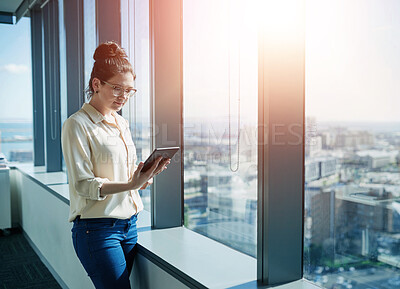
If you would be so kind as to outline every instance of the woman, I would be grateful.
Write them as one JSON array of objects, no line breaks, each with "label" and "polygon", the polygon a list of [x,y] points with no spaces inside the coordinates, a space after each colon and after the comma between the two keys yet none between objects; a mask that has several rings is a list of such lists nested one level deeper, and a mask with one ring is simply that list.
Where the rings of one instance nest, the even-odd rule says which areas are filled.
[{"label": "woman", "polygon": [[152,181],[152,177],[163,171],[170,162],[169,158],[162,161],[159,157],[149,171],[141,172],[143,161],[136,167],[136,152],[127,121],[117,113],[135,93],[134,82],[136,76],[124,50],[114,42],[107,42],[98,46],[93,57],[95,59],[87,92],[90,102],[83,105],[81,109],[72,115],[64,122],[62,130],[62,149],[68,173],[70,197],[70,212],[69,221],[74,223],[72,230],[73,244],[77,255],[96,288],[130,288],[129,276],[133,265],[134,247],[137,241],[136,223],[138,213],[144,208],[137,189],[145,189]]}]

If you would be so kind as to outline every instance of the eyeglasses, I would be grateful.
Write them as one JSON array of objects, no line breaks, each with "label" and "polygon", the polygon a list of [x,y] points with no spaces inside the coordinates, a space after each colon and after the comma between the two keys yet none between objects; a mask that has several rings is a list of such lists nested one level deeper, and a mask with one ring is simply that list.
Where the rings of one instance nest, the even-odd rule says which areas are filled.
[{"label": "eyeglasses", "polygon": [[133,96],[134,96],[137,91],[137,89],[133,88],[124,89],[124,88],[118,85],[114,85],[107,82],[103,80],[102,82],[106,83],[108,85],[113,88],[113,95],[116,97],[120,96],[126,93],[127,97],[129,98]]}]

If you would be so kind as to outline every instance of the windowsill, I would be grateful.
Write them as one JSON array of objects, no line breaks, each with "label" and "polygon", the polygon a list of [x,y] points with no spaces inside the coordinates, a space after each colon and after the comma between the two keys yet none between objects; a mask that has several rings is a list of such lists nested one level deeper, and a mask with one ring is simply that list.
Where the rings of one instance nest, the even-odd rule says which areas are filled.
[{"label": "windowsill", "polygon": [[39,185],[47,190],[56,197],[58,198],[69,206],[69,194],[68,189],[67,176],[65,172],[46,172],[46,166],[34,166],[33,163],[10,163],[9,165],[10,169],[17,169],[26,176]]},{"label": "windowsill", "polygon": [[[211,239],[183,227],[151,230],[150,213],[143,210],[139,215],[138,222],[138,252],[180,281],[190,287],[207,288],[265,288],[257,286],[257,260]],[[69,206],[69,197],[66,172],[57,172],[47,173],[45,167],[35,167],[31,164],[11,164],[9,168],[18,170],[51,193]],[[309,289],[320,288],[304,280],[300,280],[276,287],[280,289],[296,289],[300,288]]]},{"label": "windowsill", "polygon": [[176,278],[197,288],[226,288],[251,282],[256,280],[256,269],[257,263],[256,259],[234,250],[224,245],[183,227],[174,228],[142,232],[139,236],[139,252],[155,263],[160,265],[164,262],[168,271],[172,271],[172,275]]}]

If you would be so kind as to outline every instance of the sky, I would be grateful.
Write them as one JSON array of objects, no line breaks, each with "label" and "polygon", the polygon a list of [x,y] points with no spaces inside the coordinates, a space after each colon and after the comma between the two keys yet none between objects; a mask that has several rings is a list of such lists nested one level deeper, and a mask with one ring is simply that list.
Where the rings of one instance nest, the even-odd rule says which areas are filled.
[{"label": "sky", "polygon": [[333,1],[319,0],[306,0],[306,115],[315,116],[318,121],[330,121],[400,121],[400,19],[399,15],[400,7],[400,1],[394,0],[337,0]]},{"label": "sky", "polygon": [[203,118],[225,120],[229,114],[229,100],[231,105],[232,123],[236,123],[236,118],[238,110],[238,102],[240,98],[240,107],[241,119],[257,124],[258,60],[257,24],[254,15],[256,11],[254,6],[248,5],[248,1],[238,1],[191,0],[183,2],[183,64],[184,112],[185,118]]},{"label": "sky", "polygon": [[0,38],[2,44],[0,50],[0,120],[18,119],[19,120],[32,120],[32,85],[31,62],[31,51],[30,22],[29,18],[22,18],[16,25],[4,24],[0,24]]},{"label": "sky", "polygon": [[[400,18],[397,13],[400,9],[400,1],[394,0],[306,0],[306,115],[316,117],[317,121],[400,121],[400,54]],[[231,105],[232,115],[237,114],[237,101],[240,87],[240,109],[243,118],[256,119],[257,109],[257,43],[254,16],[256,9],[250,6],[248,1],[241,1],[247,4],[241,6],[240,1],[229,1],[234,4],[228,7],[228,0],[189,0],[184,2],[184,67],[185,115],[195,117],[203,117],[207,111],[207,117],[219,117],[228,115],[229,87],[231,91]],[[30,37],[30,24],[28,18],[24,18],[16,25],[0,24],[0,37],[2,45],[0,49],[0,120],[9,119],[32,119],[32,93]],[[238,48],[240,43],[240,59]]]},{"label": "sky", "polygon": [[[360,121],[365,122],[400,121],[400,16],[400,0],[306,0],[306,76],[306,115],[316,117],[317,121]],[[249,5],[250,1],[234,1],[196,0],[184,2],[184,42],[184,65],[185,111],[187,115],[201,117],[206,110],[206,116],[215,118],[228,114],[228,75],[230,75],[231,97],[231,105],[235,115],[238,93],[238,48],[240,42],[241,74],[241,115],[254,119],[257,114],[257,36],[254,32],[256,10]],[[230,74],[228,72],[228,53],[230,53]],[[230,52],[226,47],[230,42]]]}]

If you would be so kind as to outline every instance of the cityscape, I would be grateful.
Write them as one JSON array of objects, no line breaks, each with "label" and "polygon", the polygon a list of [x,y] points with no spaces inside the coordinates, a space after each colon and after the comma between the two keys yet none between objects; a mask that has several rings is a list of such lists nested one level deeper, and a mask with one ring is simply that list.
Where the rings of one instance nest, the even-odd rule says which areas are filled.
[{"label": "cityscape", "polygon": [[184,136],[184,168],[185,226],[205,236],[225,244],[230,247],[256,258],[257,222],[257,129],[256,125],[250,122],[243,122],[238,139],[237,127],[229,132],[228,120],[224,120],[209,122],[202,121],[201,124],[189,121],[185,122]]},{"label": "cityscape", "polygon": [[304,277],[325,288],[346,288],[350,289],[375,288],[400,288],[400,176],[399,172],[400,156],[398,152],[400,141],[400,125],[380,123],[372,124],[355,123],[350,125],[321,123],[309,116],[306,120],[305,173],[304,255]]}]

